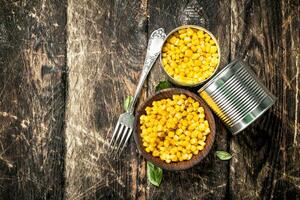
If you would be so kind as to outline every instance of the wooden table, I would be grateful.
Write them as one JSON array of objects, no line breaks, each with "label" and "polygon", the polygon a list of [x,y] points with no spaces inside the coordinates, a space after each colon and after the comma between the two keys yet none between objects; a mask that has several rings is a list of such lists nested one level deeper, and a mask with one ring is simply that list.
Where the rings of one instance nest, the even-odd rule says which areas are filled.
[{"label": "wooden table", "polygon": [[[300,15],[299,0],[268,0],[256,1],[246,0],[214,1],[210,0],[188,1],[165,1],[144,0],[140,1],[54,0],[26,0],[22,1],[0,0],[0,199],[160,199],[300,199],[300,122],[299,87],[300,75],[299,56],[300,40],[299,34]],[[228,132],[217,118],[217,136],[211,153],[197,166],[189,170],[178,172],[164,171],[163,182],[159,188],[152,186],[146,179],[146,162],[137,152],[133,139],[120,160],[109,160],[103,147],[109,140],[118,115],[123,112],[122,104],[125,97],[134,93],[145,56],[148,35],[157,28],[162,27],[168,32],[181,24],[196,24],[205,26],[219,39],[222,55],[221,68],[235,58],[239,57],[246,61],[263,82],[278,98],[276,104],[261,118],[239,135],[233,136]],[[165,79],[157,61],[145,85],[141,101],[154,93],[154,88],[158,82]],[[214,154],[216,150],[226,150],[233,154],[231,161],[220,161]],[[42,66],[55,67],[64,70],[41,76]]]}]

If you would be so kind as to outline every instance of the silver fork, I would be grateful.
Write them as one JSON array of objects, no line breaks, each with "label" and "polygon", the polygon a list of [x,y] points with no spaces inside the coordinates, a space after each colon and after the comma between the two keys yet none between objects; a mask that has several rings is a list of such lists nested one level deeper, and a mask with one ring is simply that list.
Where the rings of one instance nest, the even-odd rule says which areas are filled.
[{"label": "silver fork", "polygon": [[149,39],[146,56],[144,63],[143,70],[141,74],[139,82],[132,101],[129,106],[128,111],[120,115],[116,126],[114,130],[113,135],[109,144],[109,147],[111,147],[111,156],[115,157],[121,154],[129,139],[133,131],[134,117],[134,110],[137,100],[140,95],[143,84],[148,74],[156,60],[159,54],[163,44],[166,35],[163,29],[159,28],[152,33]]}]

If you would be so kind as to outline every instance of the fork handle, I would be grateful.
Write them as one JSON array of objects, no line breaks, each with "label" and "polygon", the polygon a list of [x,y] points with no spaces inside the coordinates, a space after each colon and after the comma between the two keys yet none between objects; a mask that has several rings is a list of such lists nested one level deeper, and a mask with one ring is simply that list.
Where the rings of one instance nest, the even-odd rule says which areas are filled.
[{"label": "fork handle", "polygon": [[148,74],[155,62],[157,58],[160,53],[160,50],[163,44],[164,39],[166,38],[166,34],[162,28],[160,28],[152,32],[152,33],[149,39],[146,56],[143,68],[143,70],[140,77],[139,82],[132,101],[129,107],[127,112],[133,114],[135,106],[137,100],[140,95],[144,82]]},{"label": "fork handle", "polygon": [[137,102],[137,100],[140,95],[141,91],[143,87],[143,85],[149,73],[157,58],[159,54],[152,56],[148,56],[146,57],[142,72],[136,89],[133,99],[129,107],[128,112],[132,114],[134,111],[135,105]]}]

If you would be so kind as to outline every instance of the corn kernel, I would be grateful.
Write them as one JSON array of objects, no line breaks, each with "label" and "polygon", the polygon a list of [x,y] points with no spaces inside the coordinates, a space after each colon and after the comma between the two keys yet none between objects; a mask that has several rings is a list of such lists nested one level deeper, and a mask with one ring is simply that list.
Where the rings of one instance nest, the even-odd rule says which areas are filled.
[{"label": "corn kernel", "polygon": [[171,159],[173,162],[177,162],[178,161],[178,157],[176,156],[175,156]]},{"label": "corn kernel", "polygon": [[204,149],[204,146],[202,146],[198,145],[197,148],[197,149],[201,151],[202,150]]},{"label": "corn kernel", "polygon": [[205,146],[205,142],[201,141],[199,141],[199,143],[201,146]]},{"label": "corn kernel", "polygon": [[193,150],[193,154],[196,155],[200,152],[199,151],[197,148],[194,152]]},{"label": "corn kernel", "polygon": [[195,145],[191,145],[191,148],[190,149],[192,152],[197,150],[197,147]]},{"label": "corn kernel", "polygon": [[197,143],[197,139],[193,138],[190,140],[191,145],[192,144],[196,144]]},{"label": "corn kernel", "polygon": [[193,51],[191,50],[186,50],[185,52],[185,56],[190,57],[193,55]]},{"label": "corn kernel", "polygon": [[147,153],[148,153],[152,150],[148,147],[145,149]]},{"label": "corn kernel", "polygon": [[155,157],[158,157],[160,153],[158,152],[160,151],[157,150],[153,151],[152,155]]},{"label": "corn kernel", "polygon": [[174,138],[174,132],[172,131],[168,133],[168,136],[172,138],[173,136]]}]

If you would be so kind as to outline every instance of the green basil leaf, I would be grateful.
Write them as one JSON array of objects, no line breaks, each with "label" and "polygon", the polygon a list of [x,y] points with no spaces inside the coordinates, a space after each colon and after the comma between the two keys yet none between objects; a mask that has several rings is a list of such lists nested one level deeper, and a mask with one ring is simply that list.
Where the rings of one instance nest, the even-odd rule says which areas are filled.
[{"label": "green basil leaf", "polygon": [[150,162],[147,162],[147,177],[150,183],[158,187],[159,187],[160,184],[162,180],[163,174],[163,173],[162,169],[154,165]]},{"label": "green basil leaf", "polygon": [[127,96],[127,97],[124,102],[123,106],[125,111],[128,111],[128,109],[133,99],[133,97],[131,96]]},{"label": "green basil leaf", "polygon": [[233,156],[229,153],[225,151],[216,151],[216,156],[221,160],[230,160],[232,157]]},{"label": "green basil leaf", "polygon": [[172,85],[169,81],[163,81],[159,82],[160,83],[156,86],[155,91],[157,92],[163,89],[169,88],[173,86]]}]

